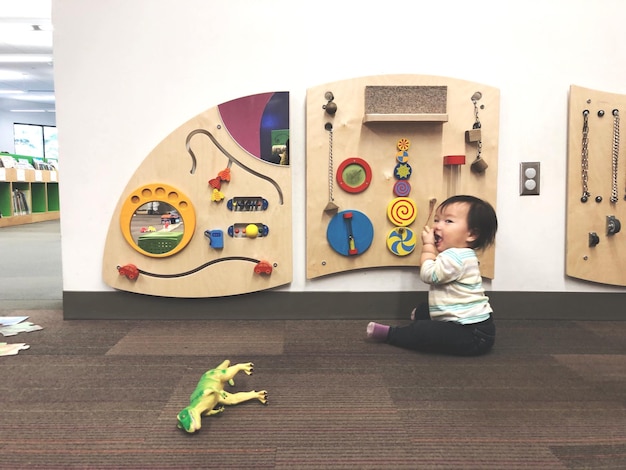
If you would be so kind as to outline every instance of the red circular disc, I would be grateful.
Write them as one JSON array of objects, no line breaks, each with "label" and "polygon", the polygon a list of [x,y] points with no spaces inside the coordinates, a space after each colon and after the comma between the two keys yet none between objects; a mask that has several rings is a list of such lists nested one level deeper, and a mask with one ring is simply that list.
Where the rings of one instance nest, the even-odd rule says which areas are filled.
[{"label": "red circular disc", "polygon": [[340,187],[344,190],[351,193],[358,193],[364,191],[369,185],[371,181],[372,175],[371,169],[368,163],[364,159],[353,157],[342,162],[337,171],[337,180]]}]

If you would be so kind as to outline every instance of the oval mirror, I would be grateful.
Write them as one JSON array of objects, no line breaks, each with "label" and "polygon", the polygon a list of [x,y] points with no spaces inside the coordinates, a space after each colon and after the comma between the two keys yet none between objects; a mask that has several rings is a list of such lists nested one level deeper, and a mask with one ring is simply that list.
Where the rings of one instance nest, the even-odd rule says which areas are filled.
[{"label": "oval mirror", "polygon": [[136,250],[145,255],[153,257],[167,257],[179,252],[188,244],[192,237],[195,229],[195,214],[189,199],[176,189],[164,184],[150,184],[137,189],[128,197],[124,203],[120,217],[120,227],[127,242]]}]

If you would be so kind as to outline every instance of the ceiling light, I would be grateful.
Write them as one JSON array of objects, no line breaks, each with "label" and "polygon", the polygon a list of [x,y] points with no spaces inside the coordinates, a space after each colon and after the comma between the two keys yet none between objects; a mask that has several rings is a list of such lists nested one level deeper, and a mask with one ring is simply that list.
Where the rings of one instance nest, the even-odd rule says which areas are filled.
[{"label": "ceiling light", "polygon": [[23,94],[24,92],[23,90],[11,89],[0,89],[0,94]]},{"label": "ceiling light", "polygon": [[56,109],[11,109],[10,112],[19,113],[56,113]]},{"label": "ceiling light", "polygon": [[11,109],[10,112],[23,113],[43,113],[47,111],[48,110],[40,109]]},{"label": "ceiling light", "polygon": [[55,97],[54,93],[27,93],[21,94],[11,95],[11,98],[22,101],[49,102],[55,101]]}]

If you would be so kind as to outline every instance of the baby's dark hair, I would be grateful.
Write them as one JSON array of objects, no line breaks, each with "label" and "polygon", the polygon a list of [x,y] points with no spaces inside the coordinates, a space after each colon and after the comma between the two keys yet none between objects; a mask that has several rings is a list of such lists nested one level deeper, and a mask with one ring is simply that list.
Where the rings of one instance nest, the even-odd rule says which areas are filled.
[{"label": "baby's dark hair", "polygon": [[438,211],[442,211],[446,207],[455,203],[465,203],[469,204],[468,218],[467,222],[469,230],[476,235],[476,239],[472,244],[471,248],[478,250],[485,249],[494,243],[498,226],[497,217],[494,209],[491,204],[476,197],[468,195],[457,195],[449,198],[442,202],[438,207]]}]

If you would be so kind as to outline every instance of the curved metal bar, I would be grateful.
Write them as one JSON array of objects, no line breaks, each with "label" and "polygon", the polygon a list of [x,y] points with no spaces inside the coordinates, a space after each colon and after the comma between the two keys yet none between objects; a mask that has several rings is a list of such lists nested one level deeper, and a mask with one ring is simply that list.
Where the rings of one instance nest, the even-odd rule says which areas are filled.
[{"label": "curved metal bar", "polygon": [[228,261],[248,261],[257,264],[261,261],[253,258],[238,256],[234,256],[232,257],[228,257],[212,260],[191,270],[182,273],[166,274],[162,274],[152,273],[139,269],[138,268],[138,272],[146,276],[160,278],[173,278],[182,277],[196,273],[205,268],[217,263]]},{"label": "curved metal bar", "polygon": [[267,181],[275,187],[278,193],[280,206],[283,204],[283,193],[278,183],[271,178],[250,168],[239,161],[226,150],[209,131],[202,129],[196,129],[189,133],[186,139],[186,148],[192,159],[192,166],[190,171],[191,175],[195,173],[197,160],[195,155],[192,150],[190,145],[190,141],[193,136],[197,134],[203,134],[209,137],[215,146],[228,158],[229,162],[228,167],[230,168],[231,164],[234,163],[255,176]]}]

